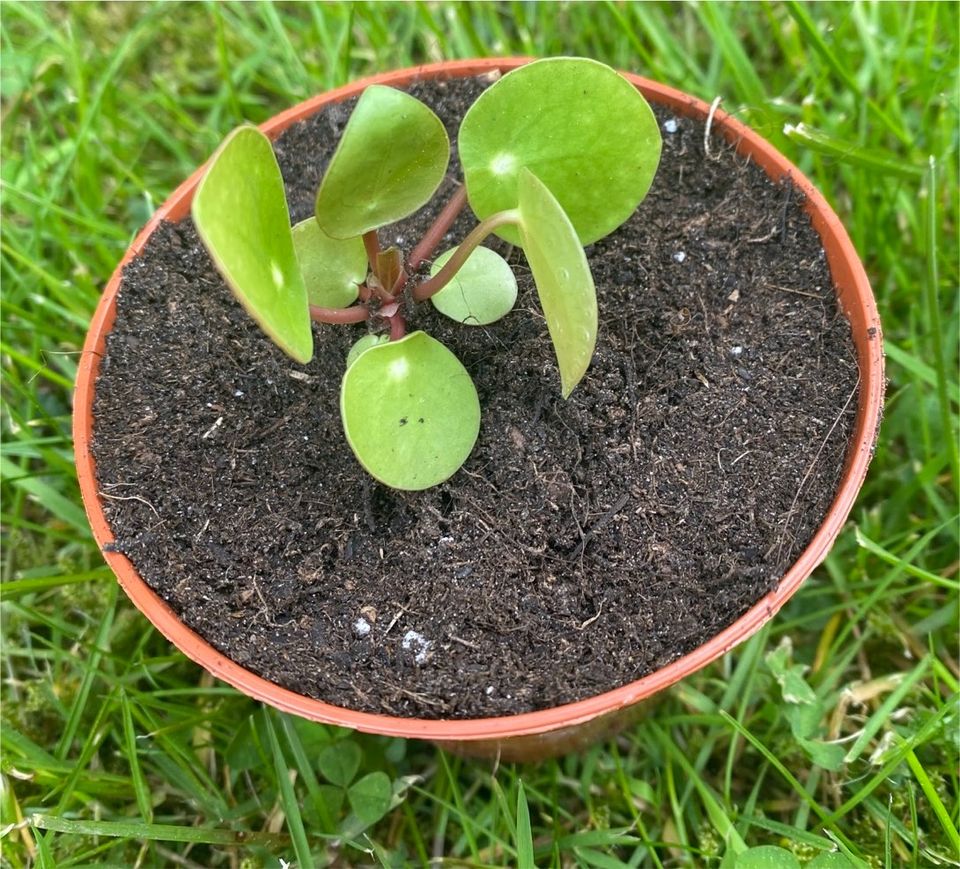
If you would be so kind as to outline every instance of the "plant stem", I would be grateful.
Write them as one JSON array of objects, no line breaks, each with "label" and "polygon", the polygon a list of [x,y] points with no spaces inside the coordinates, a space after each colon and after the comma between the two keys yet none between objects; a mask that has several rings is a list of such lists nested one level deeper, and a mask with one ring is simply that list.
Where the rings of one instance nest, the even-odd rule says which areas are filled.
[{"label": "plant stem", "polygon": [[460,184],[454,193],[420,241],[412,251],[407,262],[407,269],[408,273],[414,273],[423,261],[431,256],[442,239],[462,211],[467,201],[467,192],[464,184]]},{"label": "plant stem", "polygon": [[398,309],[395,314],[388,318],[390,325],[390,340],[395,341],[404,337],[406,333],[406,322],[401,309]]},{"label": "plant stem", "polygon": [[369,318],[370,312],[365,303],[345,308],[329,308],[310,305],[309,309],[311,319],[316,322],[331,324],[348,324],[362,322]]},{"label": "plant stem", "polygon": [[417,301],[424,301],[443,288],[456,274],[470,255],[496,228],[509,223],[516,224],[521,221],[518,209],[511,209],[490,215],[478,224],[467,236],[450,259],[437,274],[415,287],[412,297]]}]

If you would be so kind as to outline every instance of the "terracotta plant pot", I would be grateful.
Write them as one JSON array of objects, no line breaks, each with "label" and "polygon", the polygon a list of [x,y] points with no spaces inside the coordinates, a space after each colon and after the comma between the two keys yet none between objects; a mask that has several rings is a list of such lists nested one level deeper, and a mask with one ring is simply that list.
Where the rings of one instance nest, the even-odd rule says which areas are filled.
[{"label": "terracotta plant pot", "polygon": [[[230,660],[188,628],[138,574],[128,558],[113,551],[104,555],[130,599],[176,647],[211,673],[254,698],[305,718],[373,733],[431,740],[448,749],[472,755],[497,755],[509,760],[532,760],[575,750],[617,729],[638,714],[648,700],[677,681],[703,667],[751,636],[782,607],[825,556],[842,528],[862,484],[873,451],[883,400],[884,379],[880,324],[871,288],[857,255],[837,216],[802,173],[762,138],[718,109],[711,125],[775,180],[787,175],[805,197],[805,208],[822,240],[839,295],[840,307],[850,322],[860,370],[860,389],[853,436],[842,480],[827,515],[805,550],[777,586],[731,625],[692,652],[637,681],[588,699],[549,709],[506,717],[448,721],[408,719],[353,711],[313,699],[275,685]],[[161,220],[176,221],[188,215],[194,191],[204,171],[200,168],[175,190],[138,235],[114,273],[96,310],[81,358],[76,388],[74,420],[75,455],[82,495],[97,543],[103,546],[114,540],[100,498],[92,450],[94,390],[106,340],[116,317],[115,303],[123,266],[138,253]],[[402,87],[419,78],[457,78],[519,67],[527,59],[513,58],[450,62],[412,68],[368,78],[301,103],[270,120],[261,127],[271,138],[328,104],[354,97],[373,82]],[[651,102],[670,107],[676,114],[704,120],[710,107],[691,96],[636,76],[626,75]]]}]

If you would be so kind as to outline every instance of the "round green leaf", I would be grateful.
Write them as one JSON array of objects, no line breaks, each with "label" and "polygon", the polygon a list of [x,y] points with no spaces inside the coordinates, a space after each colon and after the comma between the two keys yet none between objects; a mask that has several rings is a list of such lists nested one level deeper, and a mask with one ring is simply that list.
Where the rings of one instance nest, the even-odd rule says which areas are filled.
[{"label": "round green leaf", "polygon": [[586,257],[572,225],[560,205],[543,183],[529,169],[520,173],[518,189],[521,237],[524,251],[531,268],[559,365],[563,397],[567,398],[588,369],[596,344],[598,315],[595,287]]},{"label": "round green leaf", "polygon": [[322,180],[316,199],[316,216],[322,230],[334,238],[350,238],[404,218],[428,202],[444,177],[449,159],[449,141],[443,124],[427,106],[405,93],[385,86],[373,85],[364,90],[348,122],[336,151]]},{"label": "round green leaf", "polygon": [[321,230],[315,218],[311,217],[295,225],[292,230],[295,250],[310,304],[322,307],[346,307],[358,298],[358,285],[364,281],[367,271],[367,257],[362,238],[334,239]]},{"label": "round green leaf", "polygon": [[354,813],[363,824],[370,825],[381,819],[389,810],[391,805],[392,789],[390,778],[383,771],[376,771],[368,774],[357,781],[348,791],[348,798]]},{"label": "round green leaf", "polygon": [[[583,244],[589,244],[614,230],[629,218],[649,188],[659,162],[661,139],[655,116],[639,91],[612,68],[587,58],[551,58],[527,64],[502,77],[476,100],[464,117],[459,132],[458,147],[471,206],[479,219],[516,206],[520,171],[527,167],[550,189],[567,214]],[[515,227],[505,225],[496,232],[512,243],[519,242]]]},{"label": "round green leaf", "polygon": [[361,760],[361,750],[357,744],[349,740],[340,740],[323,749],[317,757],[317,762],[320,772],[331,784],[346,788],[353,779],[359,768]]},{"label": "round green leaf", "polygon": [[346,367],[349,368],[359,357],[363,353],[372,347],[389,341],[389,336],[370,333],[365,335],[355,342],[348,353],[346,360]]},{"label": "round green leaf", "polygon": [[306,291],[295,252],[282,177],[269,139],[254,126],[243,126],[230,133],[214,155],[194,195],[191,212],[198,232],[218,269],[243,306],[277,345],[298,362],[307,363],[313,355],[313,339]]},{"label": "round green leaf", "polygon": [[[487,325],[500,319],[512,309],[517,297],[517,281],[508,263],[494,251],[482,246],[473,251],[452,280],[443,289],[431,296],[432,303],[440,312],[457,322],[469,325]],[[437,274],[455,252],[456,247],[443,253],[435,260],[431,268],[431,276]]]},{"label": "round green leaf", "polygon": [[467,371],[452,352],[435,340],[419,330],[399,340],[375,346],[365,351],[345,372],[341,390],[341,413],[347,439],[361,464],[373,476],[390,487],[406,490],[421,490],[440,483],[458,470],[472,450],[479,432],[480,408],[476,390]]}]

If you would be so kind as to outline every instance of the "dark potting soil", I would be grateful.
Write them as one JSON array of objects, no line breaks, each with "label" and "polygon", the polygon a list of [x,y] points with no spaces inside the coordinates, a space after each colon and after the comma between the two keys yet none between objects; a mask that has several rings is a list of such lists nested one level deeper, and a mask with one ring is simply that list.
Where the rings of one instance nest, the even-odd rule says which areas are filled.
[{"label": "dark potting soil", "polygon": [[[339,417],[339,385],[348,348],[368,327],[316,326],[316,359],[301,368],[278,351],[241,310],[214,269],[189,220],[161,226],[125,273],[96,393],[95,457],[105,506],[119,549],[190,627],[238,663],[287,688],[349,708],[405,716],[461,718],[511,714],[574,701],[632,681],[687,653],[733,621],[774,586],[811,537],[835,495],[856,408],[857,367],[847,322],[839,315],[824,253],[794,187],[773,183],[716,137],[705,157],[703,126],[658,110],[664,141],[662,162],[651,192],[628,225],[587,249],[599,295],[600,337],[590,371],[568,400],[562,400],[555,358],[522,253],[498,243],[520,276],[519,304],[503,321],[486,328],[457,327],[423,304],[410,313],[410,329],[424,329],[454,351],[474,377],[483,410],[480,438],[465,467],[444,484],[420,493],[396,492],[366,477],[346,445]],[[292,128],[276,143],[295,222],[311,214],[316,186],[352,106],[344,103]],[[416,85],[411,91],[439,112],[454,139],[458,118],[483,87],[481,83]],[[435,212],[429,206],[382,239],[410,250]],[[475,221],[465,213],[451,234],[449,248]]]}]

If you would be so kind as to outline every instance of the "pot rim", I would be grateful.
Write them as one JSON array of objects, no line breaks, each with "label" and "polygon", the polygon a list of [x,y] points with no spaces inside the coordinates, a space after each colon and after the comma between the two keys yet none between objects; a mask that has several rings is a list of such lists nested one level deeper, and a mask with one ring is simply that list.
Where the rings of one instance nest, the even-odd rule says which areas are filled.
[{"label": "pot rim", "polygon": [[[124,266],[140,251],[162,219],[178,220],[188,213],[192,194],[206,166],[201,166],[174,191],[140,231],[112,275],[93,316],[79,364],[74,401],[73,434],[81,495],[96,541],[123,588],[137,607],[170,642],[206,670],[249,696],[287,712],[324,723],[386,735],[442,741],[474,741],[527,736],[572,727],[642,701],[705,666],[751,636],[779,610],[826,555],[844,525],[864,479],[872,455],[883,404],[884,365],[879,317],[867,276],[846,231],[822,195],[798,169],[763,138],[720,109],[714,109],[712,124],[776,179],[786,175],[805,196],[805,206],[826,249],[834,281],[840,291],[840,303],[850,321],[860,369],[860,387],[854,433],[850,441],[844,475],[825,518],[809,544],[773,590],[753,605],[745,614],[696,649],[640,679],[586,699],[533,712],[487,718],[444,720],[405,718],[351,710],[308,697],[276,685],[230,660],[187,626],[137,573],[131,562],[120,553],[102,550],[115,540],[103,511],[91,449],[94,389],[107,336],[116,316],[115,300]],[[535,58],[513,57],[438,62],[370,76],[304,101],[259,126],[271,138],[325,105],[355,96],[372,83],[403,86],[418,78],[458,78],[514,68]],[[670,107],[679,114],[705,119],[712,109],[704,102],[672,88],[629,73],[622,73],[651,100]]]}]

